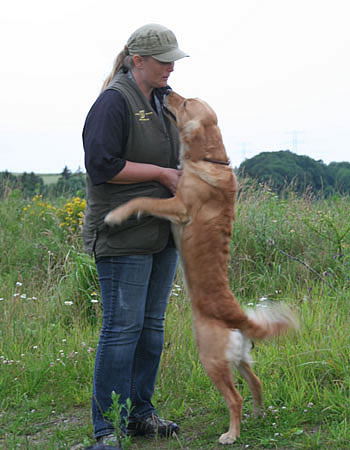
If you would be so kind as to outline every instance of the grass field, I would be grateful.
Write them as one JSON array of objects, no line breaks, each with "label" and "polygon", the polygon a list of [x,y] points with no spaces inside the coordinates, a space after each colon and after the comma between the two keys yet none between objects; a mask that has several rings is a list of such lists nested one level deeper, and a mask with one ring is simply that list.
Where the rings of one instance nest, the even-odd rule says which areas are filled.
[{"label": "grass field", "polygon": [[36,174],[39,176],[43,179],[45,185],[48,185],[57,183],[58,179],[60,178],[61,174]]},{"label": "grass field", "polygon": [[[237,386],[244,399],[241,436],[230,448],[331,449],[349,449],[350,383],[350,340],[349,333],[350,271],[350,197],[317,200],[307,193],[300,197],[290,192],[284,197],[277,197],[265,186],[251,188],[243,184],[230,248],[229,276],[232,289],[242,306],[262,304],[267,297],[271,302],[285,301],[298,311],[302,326],[299,333],[267,342],[256,342],[253,352],[256,372],[263,384],[265,410],[264,417],[253,418],[251,397],[247,387],[240,377],[234,372]],[[26,202],[15,192],[0,202],[0,237],[1,253],[0,288],[0,449],[79,449],[94,442],[90,414],[91,385],[95,353],[101,321],[101,302],[94,263],[82,250],[79,227],[84,203],[77,200],[59,199],[54,206],[39,198]],[[179,271],[174,284],[167,313],[165,344],[154,400],[160,415],[174,419],[181,427],[181,434],[172,440],[133,438],[131,449],[219,449],[218,436],[227,430],[229,419],[224,401],[202,369],[192,335],[191,310]]]}]

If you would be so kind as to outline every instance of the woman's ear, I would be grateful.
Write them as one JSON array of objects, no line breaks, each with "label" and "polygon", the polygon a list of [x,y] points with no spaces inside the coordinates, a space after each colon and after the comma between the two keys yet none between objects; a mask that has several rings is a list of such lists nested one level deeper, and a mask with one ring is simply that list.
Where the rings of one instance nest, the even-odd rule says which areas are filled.
[{"label": "woman's ear", "polygon": [[143,63],[144,61],[142,56],[138,55],[133,55],[132,58],[133,62],[135,67],[139,69],[143,68]]}]

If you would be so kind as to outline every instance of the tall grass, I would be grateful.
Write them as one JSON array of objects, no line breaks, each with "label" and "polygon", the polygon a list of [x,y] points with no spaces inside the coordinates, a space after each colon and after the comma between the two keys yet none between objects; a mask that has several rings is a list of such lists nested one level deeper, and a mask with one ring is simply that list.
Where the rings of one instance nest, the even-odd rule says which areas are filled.
[{"label": "tall grass", "polygon": [[[256,363],[255,370],[264,385],[265,416],[257,420],[251,416],[251,398],[246,385],[236,373],[237,385],[245,400],[241,436],[233,448],[347,448],[350,437],[348,426],[350,406],[349,393],[349,309],[350,257],[349,198],[316,199],[308,192],[299,197],[289,189],[279,198],[266,186],[254,186],[242,183],[230,251],[229,276],[233,291],[243,306],[263,303],[265,299],[288,302],[298,311],[302,324],[300,332],[296,335],[256,344],[253,353]],[[93,366],[101,318],[101,306],[94,262],[83,252],[79,232],[79,211],[72,212],[72,202],[61,198],[54,206],[34,198],[28,205],[15,190],[0,203],[0,238],[1,254],[0,287],[0,448],[68,448],[79,443],[86,445],[93,440],[89,411]],[[133,439],[131,448],[180,448],[207,449],[220,448],[216,438],[228,427],[228,414],[223,399],[211,383],[200,364],[192,334],[191,311],[179,271],[174,284],[167,314],[165,344],[154,400],[161,415],[173,418],[181,425],[182,432],[176,440],[155,440]],[[64,211],[71,219],[63,221]]]}]

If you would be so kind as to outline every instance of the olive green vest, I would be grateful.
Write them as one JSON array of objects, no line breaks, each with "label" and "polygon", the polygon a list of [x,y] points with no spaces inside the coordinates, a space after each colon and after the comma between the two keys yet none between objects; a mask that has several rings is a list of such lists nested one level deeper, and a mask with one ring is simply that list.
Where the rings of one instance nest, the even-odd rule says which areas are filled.
[{"label": "olive green vest", "polygon": [[[116,184],[106,183],[99,185],[93,185],[87,174],[87,205],[83,229],[83,239],[85,249],[90,255],[94,254],[96,258],[103,256],[115,256],[156,253],[164,249],[168,242],[170,231],[170,225],[168,221],[150,216],[144,216],[138,219],[135,215],[119,226],[110,227],[104,224],[104,218],[110,210],[136,197],[144,196],[158,198],[166,198],[171,197],[171,193],[166,187],[155,181],[130,184]],[[124,156],[126,160],[135,162],[153,164],[164,167],[176,168],[178,162],[179,142],[178,132],[175,126],[161,112],[159,116],[129,74],[119,72],[106,89],[114,89],[120,91],[126,100],[130,116],[130,130]]]}]

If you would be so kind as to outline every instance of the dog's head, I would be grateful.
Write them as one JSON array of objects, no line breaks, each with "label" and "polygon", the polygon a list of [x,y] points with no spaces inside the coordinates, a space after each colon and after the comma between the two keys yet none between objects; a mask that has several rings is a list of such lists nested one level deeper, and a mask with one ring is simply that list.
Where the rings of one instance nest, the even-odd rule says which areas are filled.
[{"label": "dog's head", "polygon": [[227,159],[226,153],[224,148],[220,131],[217,124],[217,116],[211,107],[204,101],[196,98],[186,99],[172,91],[166,96],[165,103],[165,111],[170,111],[169,117],[174,121],[179,131],[183,146],[183,158],[191,160],[195,162],[205,158],[221,160]]}]

